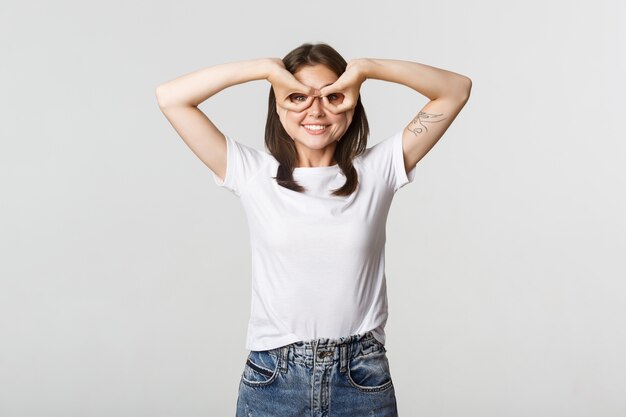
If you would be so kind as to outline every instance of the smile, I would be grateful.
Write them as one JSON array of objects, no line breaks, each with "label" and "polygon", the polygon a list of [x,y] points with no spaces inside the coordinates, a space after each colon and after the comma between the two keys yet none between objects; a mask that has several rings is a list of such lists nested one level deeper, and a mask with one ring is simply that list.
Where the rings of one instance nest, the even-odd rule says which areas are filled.
[{"label": "smile", "polygon": [[307,125],[302,125],[307,132],[314,135],[318,135],[324,133],[326,129],[327,125],[313,124],[309,124]]}]

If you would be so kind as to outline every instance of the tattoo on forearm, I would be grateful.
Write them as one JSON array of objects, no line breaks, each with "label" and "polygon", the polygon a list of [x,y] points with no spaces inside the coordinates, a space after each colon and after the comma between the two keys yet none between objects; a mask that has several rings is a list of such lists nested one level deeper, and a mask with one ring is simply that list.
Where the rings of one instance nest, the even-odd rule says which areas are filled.
[{"label": "tattoo on forearm", "polygon": [[[439,122],[447,118],[438,118],[444,114],[431,114],[423,112],[420,112],[411,122],[407,128],[407,129],[412,132],[417,136],[420,132],[421,134],[424,130],[428,131],[428,130],[424,123],[432,123]],[[433,120],[427,120],[431,118]]]}]

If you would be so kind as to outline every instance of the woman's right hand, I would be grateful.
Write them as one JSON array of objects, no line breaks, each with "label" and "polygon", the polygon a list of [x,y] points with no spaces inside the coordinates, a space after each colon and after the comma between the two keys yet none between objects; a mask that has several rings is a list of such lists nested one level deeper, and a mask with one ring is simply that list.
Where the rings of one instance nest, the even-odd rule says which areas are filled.
[{"label": "woman's right hand", "polygon": [[270,58],[271,66],[267,79],[272,85],[276,99],[277,105],[288,110],[297,111],[302,111],[310,106],[313,99],[321,94],[318,89],[304,85],[299,81],[286,69],[282,60],[278,58]]}]

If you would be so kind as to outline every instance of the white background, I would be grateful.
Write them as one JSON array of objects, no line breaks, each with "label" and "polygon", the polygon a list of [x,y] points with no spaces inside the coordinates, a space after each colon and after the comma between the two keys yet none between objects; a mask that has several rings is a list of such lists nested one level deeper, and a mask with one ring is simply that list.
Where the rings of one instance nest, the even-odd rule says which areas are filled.
[{"label": "white background", "polygon": [[[387,347],[401,417],[614,417],[626,415],[626,222],[626,138],[624,124],[626,9],[621,1],[320,1],[312,2],[90,1],[4,2],[0,8],[1,88],[0,159],[0,416],[114,417],[233,416],[243,360],[251,288],[247,222],[237,197],[214,185],[210,172],[185,145],[158,109],[154,90],[161,83],[213,64],[271,56],[281,57],[304,42],[328,42],[347,59],[369,57],[411,60],[457,72],[473,79],[471,99],[438,144],[418,165],[416,179],[397,193],[388,219],[387,262],[390,314],[387,329]],[[199,106],[223,132],[248,145],[262,148],[269,82],[256,81],[229,88]],[[406,125],[428,99],[400,84],[368,80],[361,92],[371,128],[370,146]]]}]

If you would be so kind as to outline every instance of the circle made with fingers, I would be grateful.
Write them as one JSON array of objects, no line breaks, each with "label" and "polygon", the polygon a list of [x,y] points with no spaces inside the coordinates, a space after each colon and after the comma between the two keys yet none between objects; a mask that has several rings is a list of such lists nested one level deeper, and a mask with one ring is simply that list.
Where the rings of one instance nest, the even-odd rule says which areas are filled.
[{"label": "circle made with fingers", "polygon": [[311,107],[316,99],[320,99],[321,104],[328,110],[332,112],[333,107],[328,105],[338,106],[343,102],[345,98],[344,94],[336,92],[338,93],[332,93],[327,96],[322,97],[320,96],[313,96],[305,95],[301,93],[293,93],[288,97],[290,102],[297,108],[297,111],[303,111]]}]

